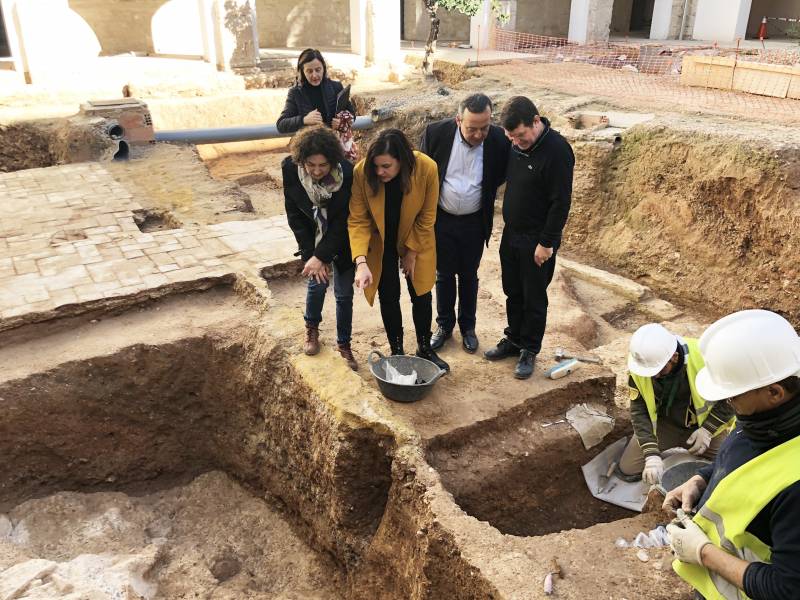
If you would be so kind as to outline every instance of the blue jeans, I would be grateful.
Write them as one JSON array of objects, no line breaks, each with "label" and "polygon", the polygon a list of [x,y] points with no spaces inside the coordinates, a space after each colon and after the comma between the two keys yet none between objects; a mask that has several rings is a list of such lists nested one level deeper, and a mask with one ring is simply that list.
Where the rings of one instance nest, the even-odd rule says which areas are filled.
[{"label": "blue jeans", "polygon": [[[336,304],[337,344],[345,344],[351,342],[352,324],[352,311],[354,291],[353,287],[355,270],[353,266],[345,271],[340,271],[334,262],[333,269],[334,293]],[[320,283],[309,277],[307,288],[305,318],[306,324],[316,328],[322,320],[322,312],[328,283]]]}]

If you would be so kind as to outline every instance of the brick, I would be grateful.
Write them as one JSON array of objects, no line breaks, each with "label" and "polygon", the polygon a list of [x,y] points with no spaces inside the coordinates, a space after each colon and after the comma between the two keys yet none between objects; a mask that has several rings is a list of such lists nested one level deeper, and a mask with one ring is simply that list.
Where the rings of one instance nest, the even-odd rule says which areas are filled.
[{"label": "brick", "polygon": [[135,271],[123,270],[117,273],[117,277],[122,285],[123,286],[131,286],[141,284],[142,280],[139,274]]},{"label": "brick", "polygon": [[181,245],[184,249],[191,249],[196,248],[200,246],[200,242],[193,236],[180,237],[179,241]]},{"label": "brick", "polygon": [[50,292],[51,301],[56,307],[71,304],[77,303],[78,299],[74,290],[70,288],[71,289],[54,290]]},{"label": "brick", "polygon": [[104,248],[99,251],[103,259],[110,261],[124,259],[123,254],[119,248],[111,246],[113,247]]},{"label": "brick", "polygon": [[68,243],[60,244],[54,247],[57,254],[62,255],[66,255],[75,254],[77,251],[73,245]]},{"label": "brick", "polygon": [[134,250],[126,251],[123,250],[123,254],[124,258],[129,259],[141,257],[145,256],[144,255],[144,254],[141,250],[137,249]]},{"label": "brick", "polygon": [[102,283],[106,282],[117,281],[116,273],[118,266],[116,262],[105,262],[101,263],[86,266],[91,278],[94,283]]},{"label": "brick", "polygon": [[101,227],[112,226],[117,225],[117,221],[115,217],[111,214],[106,213],[104,214],[99,214],[95,219],[97,223],[97,226]]},{"label": "brick", "polygon": [[79,255],[55,256],[37,260],[37,266],[41,275],[45,277],[53,277],[60,276],[71,269],[76,268],[85,272],[85,268],[81,264],[81,259]]},{"label": "brick", "polygon": [[145,275],[143,278],[145,284],[149,287],[159,287],[168,284],[170,280],[163,274],[160,273],[156,274]]},{"label": "brick", "polygon": [[46,289],[40,288],[39,290],[35,290],[25,294],[24,298],[27,303],[34,303],[42,301],[50,300],[50,295]]},{"label": "brick", "polygon": [[174,259],[175,263],[182,269],[199,265],[199,261],[195,256],[189,255],[176,255],[176,253],[169,253]]},{"label": "brick", "polygon": [[111,225],[113,226],[108,226],[89,228],[83,232],[88,236],[92,236],[97,235],[108,234],[122,231],[120,227],[116,225]]},{"label": "brick", "polygon": [[152,260],[154,264],[158,266],[170,264],[175,264],[175,261],[170,254],[163,252],[158,253],[148,254],[150,260]]},{"label": "brick", "polygon": [[18,275],[22,275],[32,273],[38,273],[38,269],[35,260],[29,259],[14,258],[14,269]]}]

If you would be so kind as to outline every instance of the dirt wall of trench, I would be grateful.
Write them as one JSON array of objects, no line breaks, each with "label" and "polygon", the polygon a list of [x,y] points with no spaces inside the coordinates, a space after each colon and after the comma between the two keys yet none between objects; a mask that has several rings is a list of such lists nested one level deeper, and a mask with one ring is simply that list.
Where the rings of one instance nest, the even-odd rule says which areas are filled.
[{"label": "dirt wall of trench", "polygon": [[795,148],[777,150],[710,133],[644,127],[627,131],[619,148],[603,143],[575,143],[577,159],[572,213],[565,229],[564,248],[589,262],[615,269],[712,318],[738,309],[758,307],[773,309],[800,325],[800,264],[797,259],[800,248],[800,151]]},{"label": "dirt wall of trench", "polygon": [[314,548],[330,554],[348,569],[356,563],[380,523],[389,491],[393,441],[388,435],[348,421],[314,396],[291,369],[280,346],[266,337],[253,336],[248,344],[233,336],[222,338],[194,338],[157,346],[135,345],[109,356],[62,364],[52,370],[0,385],[0,513],[31,497],[42,497],[61,490],[95,491],[118,490],[141,494],[168,487],[212,469],[224,470],[258,493],[281,503],[289,519]]},{"label": "dirt wall of trench", "polygon": [[395,600],[399,598],[410,600],[490,600],[502,597],[493,584],[463,556],[452,531],[443,526],[432,507],[431,492],[434,476],[419,449],[411,446],[405,446],[397,450],[392,467],[392,484],[381,524],[356,570],[350,574],[350,595],[358,600]]},{"label": "dirt wall of trench", "polygon": [[67,119],[26,121],[0,126],[0,173],[72,163],[90,161],[110,161],[118,149],[118,143],[111,139],[107,133],[107,129],[111,122],[103,119],[75,116]]}]

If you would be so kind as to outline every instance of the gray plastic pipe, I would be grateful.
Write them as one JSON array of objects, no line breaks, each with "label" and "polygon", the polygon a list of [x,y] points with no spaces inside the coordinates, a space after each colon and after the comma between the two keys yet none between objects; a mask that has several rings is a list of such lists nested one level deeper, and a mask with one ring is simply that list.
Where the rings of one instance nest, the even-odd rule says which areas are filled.
[{"label": "gray plastic pipe", "polygon": [[[232,127],[155,131],[155,139],[158,142],[197,144],[204,144],[223,143],[287,137],[291,137],[292,133],[282,133],[278,131],[276,125],[267,125],[242,126]],[[372,128],[377,121],[382,119],[375,119],[369,116],[359,116],[354,120],[353,129],[360,130]]]}]

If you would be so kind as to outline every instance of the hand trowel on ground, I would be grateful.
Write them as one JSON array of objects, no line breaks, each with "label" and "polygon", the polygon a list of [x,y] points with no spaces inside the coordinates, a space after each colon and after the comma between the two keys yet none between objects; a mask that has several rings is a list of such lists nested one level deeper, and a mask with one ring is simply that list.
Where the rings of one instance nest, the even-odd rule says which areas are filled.
[{"label": "hand trowel on ground", "polygon": [[605,493],[607,490],[611,476],[617,466],[617,462],[613,461],[609,466],[605,474],[606,475],[600,474],[598,478],[598,487],[597,494]]}]

